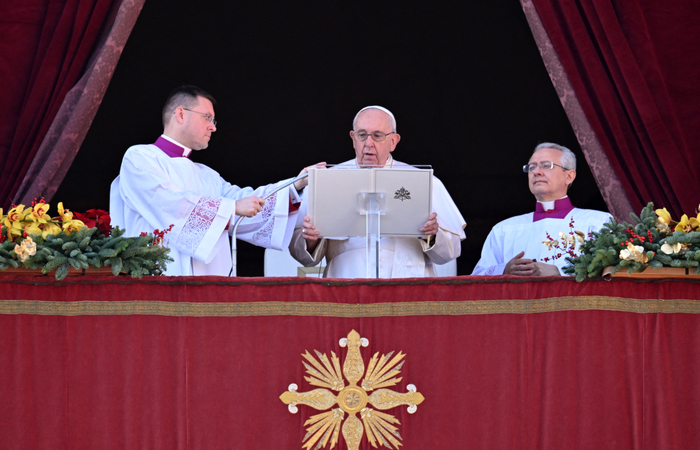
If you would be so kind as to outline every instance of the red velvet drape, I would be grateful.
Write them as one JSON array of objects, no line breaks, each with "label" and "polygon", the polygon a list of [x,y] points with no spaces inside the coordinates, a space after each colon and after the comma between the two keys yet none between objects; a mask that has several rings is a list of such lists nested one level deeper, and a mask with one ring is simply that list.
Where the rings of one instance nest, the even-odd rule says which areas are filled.
[{"label": "red velvet drape", "polygon": [[689,0],[662,2],[655,0],[578,0],[574,2],[554,0],[532,0],[586,115],[633,207],[638,212],[649,200],[659,207],[667,207],[675,218],[685,213],[694,215],[700,199],[700,153],[697,146],[700,141],[700,12],[700,2]]},{"label": "red velvet drape", "polygon": [[26,173],[66,94],[80,78],[108,18],[111,6],[116,0],[4,0],[0,5],[0,34],[3,38],[0,42],[0,98],[4,104],[0,108],[0,207],[8,208],[15,193]]}]

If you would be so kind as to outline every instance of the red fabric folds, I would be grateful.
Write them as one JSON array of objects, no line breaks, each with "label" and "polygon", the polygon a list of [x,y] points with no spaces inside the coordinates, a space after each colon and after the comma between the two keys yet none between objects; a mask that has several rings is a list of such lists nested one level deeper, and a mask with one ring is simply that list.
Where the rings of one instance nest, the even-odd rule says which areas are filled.
[{"label": "red fabric folds", "polygon": [[700,54],[697,50],[700,42],[700,4],[693,0],[665,3],[649,0],[583,0],[575,2],[563,2],[552,0],[532,0],[567,74],[583,110],[634,208],[638,212],[650,200],[658,207],[667,207],[676,218],[685,213],[694,215],[699,201],[697,193],[700,187],[700,155],[695,149],[700,136]]},{"label": "red fabric folds", "polygon": [[[303,352],[336,353],[343,364],[347,351],[338,341],[354,329],[369,340],[369,347],[360,349],[366,367],[372,354],[402,351],[406,356],[395,391],[404,392],[413,383],[426,399],[412,415],[403,406],[384,411],[396,416],[404,448],[462,449],[467,448],[691,448],[700,441],[700,383],[696,382],[700,359],[700,301],[696,281],[643,281],[620,280],[577,283],[569,279],[524,280],[505,276],[380,282],[288,279],[250,279],[243,281],[215,277],[101,281],[93,276],[62,282],[17,277],[0,279],[0,435],[6,448],[300,449],[305,432],[304,421],[319,412],[303,405],[292,415],[278,397],[294,382],[302,392],[316,388],[304,380]],[[360,448],[371,448],[365,440]]]},{"label": "red fabric folds", "polygon": [[1,26],[3,36],[21,36],[21,39],[4,39],[0,45],[0,96],[6,104],[0,110],[0,207],[8,209],[12,199],[26,173],[66,94],[80,78],[93,50],[96,41],[99,37],[114,0],[33,0],[27,1],[5,0],[0,8]]}]

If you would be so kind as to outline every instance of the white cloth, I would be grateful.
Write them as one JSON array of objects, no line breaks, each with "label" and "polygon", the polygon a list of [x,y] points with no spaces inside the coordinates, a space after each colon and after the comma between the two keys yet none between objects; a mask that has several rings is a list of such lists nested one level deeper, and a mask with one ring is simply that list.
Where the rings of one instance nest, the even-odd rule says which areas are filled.
[{"label": "white cloth", "polygon": [[[410,238],[381,238],[380,267],[380,277],[385,278],[401,278],[438,276],[432,264],[444,264],[458,257],[461,252],[461,242],[466,236],[464,230],[466,223],[442,182],[433,176],[433,187],[432,206],[437,215],[439,228],[434,244],[428,248],[426,239]],[[303,199],[298,222],[289,248],[292,256],[306,267],[317,265],[325,255],[327,263],[323,277],[338,278],[366,278],[366,237],[356,237],[340,240],[321,239],[312,255],[308,252],[301,228],[302,220],[305,214],[306,200]],[[404,163],[389,159],[387,166],[411,167]],[[337,167],[356,167],[356,160],[350,160]],[[322,235],[324,230],[318,230]]]},{"label": "white cloth", "polygon": [[[516,216],[505,220],[495,225],[489,234],[482,248],[481,257],[471,275],[502,275],[506,265],[509,261],[522,251],[526,252],[522,257],[557,266],[562,274],[561,269],[569,264],[563,251],[555,248],[550,249],[543,242],[548,240],[547,233],[563,247],[559,235],[560,231],[567,235],[572,231],[577,230],[583,232],[588,239],[588,233],[599,230],[611,217],[609,213],[601,211],[573,208],[564,219],[546,218],[533,223],[533,213]],[[562,257],[552,260],[558,253],[562,253]],[[573,229],[569,226],[573,218]],[[548,257],[548,261],[543,260]]]},{"label": "white cloth", "polygon": [[[229,234],[237,217],[235,213],[235,200],[254,195],[262,197],[273,190],[276,185],[267,185],[254,190],[249,187],[240,188],[225,181],[216,171],[183,157],[172,158],[154,145],[137,145],[129,148],[124,156],[119,176],[112,182],[110,196],[110,213],[112,225],[125,229],[125,236],[139,236],[142,232],[151,233],[156,229],[165,230],[172,224],[174,228],[165,236],[164,245],[171,249],[170,254],[174,261],[167,264],[166,275],[217,275],[228,276],[232,266]],[[296,221],[295,212],[289,213],[289,199],[299,200],[292,185],[269,198],[260,213],[253,217],[243,219],[237,231],[237,237],[261,247],[281,249],[288,245]]]}]

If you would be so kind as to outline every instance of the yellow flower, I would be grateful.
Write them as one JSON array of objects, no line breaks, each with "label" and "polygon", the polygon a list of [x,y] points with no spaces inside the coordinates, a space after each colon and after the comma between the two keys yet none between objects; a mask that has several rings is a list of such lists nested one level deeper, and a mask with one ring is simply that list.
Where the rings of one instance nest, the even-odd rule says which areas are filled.
[{"label": "yellow flower", "polygon": [[61,227],[57,225],[53,222],[43,223],[38,223],[34,222],[29,224],[24,230],[27,234],[31,234],[40,235],[45,239],[49,235],[58,235],[61,231]]},{"label": "yellow flower", "polygon": [[25,238],[20,244],[15,246],[14,250],[19,259],[23,262],[36,253],[36,245],[30,237]]},{"label": "yellow flower", "polygon": [[644,252],[644,248],[641,246],[635,246],[631,243],[629,243],[626,249],[621,250],[619,255],[620,259],[637,261],[641,263],[646,263],[648,260],[648,258]]},{"label": "yellow flower", "polygon": [[42,230],[42,234],[43,238],[45,238],[49,235],[58,235],[62,230],[60,226],[54,223],[48,223],[41,226]]},{"label": "yellow flower", "polygon": [[36,222],[32,222],[25,227],[24,230],[28,235],[34,234],[35,235],[41,235],[42,231],[40,227],[40,224]]},{"label": "yellow flower", "polygon": [[21,229],[23,228],[21,222],[29,211],[28,210],[26,214],[24,211],[24,205],[19,205],[10,210],[5,218],[4,224],[8,229],[8,233],[10,228]]},{"label": "yellow flower", "polygon": [[13,241],[18,237],[24,236],[23,235],[23,230],[21,230],[13,228],[8,228],[6,229],[7,235],[7,239],[11,241]]},{"label": "yellow flower", "polygon": [[28,218],[35,222],[44,223],[51,220],[51,217],[47,213],[50,205],[45,203],[38,203],[32,208],[31,212],[28,216]]},{"label": "yellow flower", "polygon": [[670,214],[665,207],[664,209],[659,209],[655,210],[656,213],[658,217],[658,223],[663,224],[665,224],[669,225],[672,221]]},{"label": "yellow flower", "polygon": [[62,222],[67,222],[71,221],[73,217],[73,213],[69,211],[71,210],[65,209],[64,211],[63,203],[59,201],[58,208],[58,212],[61,218]]},{"label": "yellow flower", "polygon": [[696,229],[700,226],[700,221],[697,220],[697,218],[689,218],[684,214],[678,224],[675,228],[675,231],[682,231],[685,233],[691,232]]},{"label": "yellow flower", "polygon": [[86,226],[85,225],[82,221],[78,220],[70,220],[72,221],[65,222],[63,225],[63,229],[67,234],[71,234],[78,231],[82,228]]}]

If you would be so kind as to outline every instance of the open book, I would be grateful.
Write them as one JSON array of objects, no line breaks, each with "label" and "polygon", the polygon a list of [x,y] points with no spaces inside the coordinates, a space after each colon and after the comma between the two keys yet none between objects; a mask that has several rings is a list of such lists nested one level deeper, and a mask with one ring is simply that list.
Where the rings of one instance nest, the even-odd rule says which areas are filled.
[{"label": "open book", "polygon": [[344,239],[348,237],[366,235],[366,216],[361,214],[362,206],[359,193],[368,192],[385,193],[384,212],[381,218],[381,237],[397,237],[424,236],[419,230],[426,222],[432,210],[432,169],[400,168],[380,168],[354,169],[334,168],[332,169],[310,169],[308,192],[308,212],[312,222],[324,238]]}]

